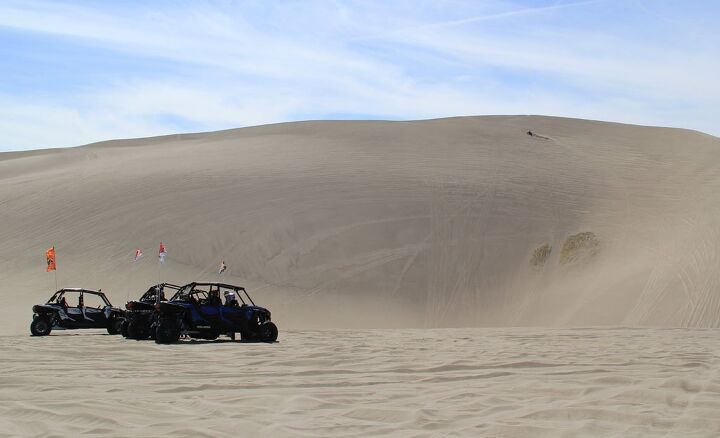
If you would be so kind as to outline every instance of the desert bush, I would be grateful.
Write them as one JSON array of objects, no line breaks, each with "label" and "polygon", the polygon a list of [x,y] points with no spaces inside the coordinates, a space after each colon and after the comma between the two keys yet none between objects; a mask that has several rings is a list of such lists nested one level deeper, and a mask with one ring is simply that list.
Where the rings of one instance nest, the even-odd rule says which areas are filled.
[{"label": "desert bush", "polygon": [[593,232],[582,232],[569,236],[565,241],[561,251],[559,260],[560,264],[566,264],[593,256],[599,251],[600,243],[596,236]]},{"label": "desert bush", "polygon": [[534,267],[539,268],[544,266],[550,254],[551,254],[552,248],[547,242],[534,250],[532,254],[530,264]]}]

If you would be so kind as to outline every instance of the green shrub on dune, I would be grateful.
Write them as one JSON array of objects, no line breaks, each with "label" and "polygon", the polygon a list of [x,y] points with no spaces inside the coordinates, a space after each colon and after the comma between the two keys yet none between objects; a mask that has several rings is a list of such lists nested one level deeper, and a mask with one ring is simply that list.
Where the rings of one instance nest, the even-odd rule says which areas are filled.
[{"label": "green shrub on dune", "polygon": [[599,251],[600,243],[596,236],[593,232],[582,232],[569,236],[565,241],[561,251],[559,260],[560,264],[566,264],[574,262],[590,256],[594,256]]}]

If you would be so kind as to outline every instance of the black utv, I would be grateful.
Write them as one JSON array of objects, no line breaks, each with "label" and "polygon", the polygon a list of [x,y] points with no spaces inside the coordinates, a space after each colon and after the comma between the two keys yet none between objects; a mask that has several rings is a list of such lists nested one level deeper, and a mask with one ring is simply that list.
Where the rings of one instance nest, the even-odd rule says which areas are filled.
[{"label": "black utv", "polygon": [[105,294],[101,291],[77,288],[63,288],[54,293],[46,303],[33,306],[33,320],[30,327],[31,335],[36,336],[46,336],[54,329],[75,329],[104,328],[112,335],[120,333],[124,317],[124,310],[113,307]]},{"label": "black utv", "polygon": [[158,319],[155,334],[155,342],[162,344],[177,342],[182,335],[192,338],[213,340],[222,334],[227,335],[234,340],[236,333],[240,333],[242,341],[276,342],[279,330],[271,320],[271,312],[267,309],[256,305],[243,287],[220,283],[204,283],[194,282],[184,286],[168,301],[159,303]]},{"label": "black utv", "polygon": [[122,335],[127,338],[139,340],[154,338],[154,330],[156,321],[157,307],[160,302],[167,301],[166,296],[166,292],[174,294],[180,289],[180,286],[168,283],[162,283],[152,286],[137,300],[126,302],[125,320],[121,329]]}]

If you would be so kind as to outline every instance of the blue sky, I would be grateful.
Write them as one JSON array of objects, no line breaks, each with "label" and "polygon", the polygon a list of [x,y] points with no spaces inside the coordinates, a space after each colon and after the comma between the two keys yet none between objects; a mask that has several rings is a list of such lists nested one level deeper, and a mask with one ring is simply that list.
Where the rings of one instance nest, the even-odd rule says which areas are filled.
[{"label": "blue sky", "polygon": [[720,1],[609,0],[465,1],[368,1],[192,1],[54,2],[5,0],[0,3],[0,151],[69,146],[110,139],[223,129],[275,122],[314,119],[410,119],[489,114],[542,114],[690,128],[720,136]]}]

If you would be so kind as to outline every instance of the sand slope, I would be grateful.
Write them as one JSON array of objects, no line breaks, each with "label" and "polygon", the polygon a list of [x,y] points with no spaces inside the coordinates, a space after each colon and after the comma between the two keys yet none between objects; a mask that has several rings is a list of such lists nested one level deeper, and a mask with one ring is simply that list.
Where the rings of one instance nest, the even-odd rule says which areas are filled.
[{"label": "sand slope", "polygon": [[[259,302],[270,306],[281,327],[366,327],[643,325],[713,327],[720,325],[720,278],[718,246],[720,235],[720,139],[696,132],[547,117],[502,116],[456,118],[414,122],[307,122],[272,125],[213,133],[115,141],[68,149],[0,154],[0,281],[4,302],[0,309],[0,332],[27,333],[32,303],[45,299],[54,287],[52,274],[44,273],[44,249],[57,245],[60,285],[104,288],[119,305],[159,278],[155,256],[160,239],[168,245],[169,258],[159,275],[164,281],[214,280],[220,258],[229,265],[226,281],[242,283],[255,291]],[[585,231],[593,238],[571,242],[563,252],[567,237]],[[147,256],[137,264],[130,263],[135,246],[143,248]],[[543,244],[552,249],[532,256]],[[527,136],[528,129],[548,138]]]},{"label": "sand slope", "polygon": [[720,386],[718,330],[666,329],[438,329],[432,330],[339,330],[284,332],[279,344],[262,344],[186,342],[161,347],[152,342],[136,342],[100,333],[56,333],[43,339],[24,336],[0,336],[0,436],[215,436],[306,436],[351,437],[381,436],[584,437],[716,437],[720,435]]}]

